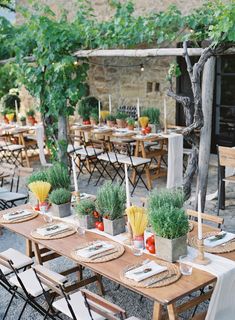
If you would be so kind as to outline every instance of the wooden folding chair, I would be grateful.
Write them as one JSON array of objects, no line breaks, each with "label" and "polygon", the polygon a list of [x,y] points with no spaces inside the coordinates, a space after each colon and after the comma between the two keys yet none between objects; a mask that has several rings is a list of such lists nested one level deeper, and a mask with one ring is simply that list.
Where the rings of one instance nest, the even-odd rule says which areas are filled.
[{"label": "wooden folding chair", "polygon": [[121,308],[111,303],[97,295],[90,292],[86,290],[81,290],[76,292],[72,294],[68,294],[66,288],[66,281],[60,281],[50,274],[46,268],[39,265],[34,267],[35,273],[42,287],[45,286],[50,288],[51,292],[58,295],[60,297],[57,301],[47,299],[48,307],[48,312],[53,307],[61,313],[66,315],[70,318],[74,320],[102,320],[106,319],[111,320],[126,319],[126,315],[125,311]]},{"label": "wooden folding chair", "polygon": [[218,198],[217,215],[219,215],[219,211],[220,209],[224,210],[225,208],[225,183],[227,182],[231,183],[235,183],[235,174],[225,177],[225,168],[228,167],[233,167],[235,172],[235,148],[217,146],[218,160]]},{"label": "wooden folding chair", "polygon": [[[210,224],[212,223],[216,224],[216,226],[220,231],[224,221],[224,219],[220,217],[216,216],[210,214],[202,213],[202,223],[209,222]],[[192,220],[197,221],[198,217],[198,212],[194,210],[188,209],[187,210],[187,215],[188,215],[190,220]]]}]

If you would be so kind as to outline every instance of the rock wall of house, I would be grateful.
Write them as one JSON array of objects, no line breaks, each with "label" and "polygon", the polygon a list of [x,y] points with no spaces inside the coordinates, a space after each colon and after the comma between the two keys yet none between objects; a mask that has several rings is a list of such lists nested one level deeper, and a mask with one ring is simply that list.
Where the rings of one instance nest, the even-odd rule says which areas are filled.
[{"label": "rock wall of house", "polygon": [[[90,94],[96,97],[102,101],[104,107],[108,107],[108,95],[111,94],[114,109],[119,105],[135,105],[137,98],[140,98],[140,107],[157,106],[162,112],[163,108],[163,101],[167,87],[166,76],[169,65],[175,58],[158,58],[147,58],[143,59],[131,58],[94,58],[91,60],[94,64],[90,64],[89,78]],[[143,15],[153,11],[158,11],[165,10],[171,4],[175,4],[186,14],[194,8],[199,7],[205,0],[193,0],[189,1],[185,0],[134,0],[137,15]],[[40,2],[48,5],[58,14],[61,7],[68,9],[71,20],[76,12],[75,7],[76,0],[40,0]],[[108,19],[112,15],[113,11],[108,4],[109,0],[92,0],[92,4],[95,10],[95,13],[100,20]],[[174,123],[175,119],[175,104],[173,100],[167,98],[168,114],[168,122]],[[26,110],[32,102],[28,96],[21,95],[22,99],[22,104]],[[28,5],[27,0],[17,0],[17,5]],[[17,22],[21,24],[22,17],[17,14]],[[144,71],[140,72],[140,64],[144,64]],[[138,66],[124,68],[123,65],[136,65]],[[127,0],[120,0],[123,2]]]}]

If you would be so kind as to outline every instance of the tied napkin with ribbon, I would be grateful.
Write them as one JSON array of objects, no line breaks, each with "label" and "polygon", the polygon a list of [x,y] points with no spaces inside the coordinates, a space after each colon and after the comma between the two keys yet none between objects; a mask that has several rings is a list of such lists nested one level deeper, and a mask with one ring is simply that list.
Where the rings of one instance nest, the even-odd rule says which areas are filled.
[{"label": "tied napkin with ribbon", "polygon": [[59,223],[57,224],[56,224],[40,228],[36,229],[37,233],[43,236],[48,236],[56,234],[65,232],[66,231],[71,229],[69,225],[63,223]]},{"label": "tied napkin with ribbon", "polygon": [[17,211],[5,214],[3,216],[4,219],[9,221],[18,220],[24,218],[33,214],[33,213],[27,210],[23,210],[21,211]]},{"label": "tied napkin with ribbon", "polygon": [[204,240],[204,245],[212,248],[221,245],[234,239],[235,239],[235,234],[227,232],[220,232],[219,234],[211,236],[205,239]]},{"label": "tied napkin with ribbon", "polygon": [[90,258],[95,255],[102,253],[109,250],[113,249],[114,247],[112,244],[101,241],[97,241],[97,242],[87,247],[80,249],[76,251],[77,255],[78,255],[85,258]]},{"label": "tied napkin with ribbon", "polygon": [[141,266],[126,272],[125,275],[128,278],[133,280],[137,282],[139,282],[157,274],[167,270],[167,267],[159,265],[153,261],[150,261],[150,262]]}]

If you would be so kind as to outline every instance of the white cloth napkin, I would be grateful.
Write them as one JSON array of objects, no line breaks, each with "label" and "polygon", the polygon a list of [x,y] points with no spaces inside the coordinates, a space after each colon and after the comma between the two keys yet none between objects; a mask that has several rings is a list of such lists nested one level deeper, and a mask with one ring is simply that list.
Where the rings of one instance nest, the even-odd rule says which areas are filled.
[{"label": "white cloth napkin", "polygon": [[[76,254],[77,253],[80,256],[85,258],[89,258],[97,254],[102,253],[115,247],[112,244],[104,242],[105,241],[98,241],[88,247],[81,249],[77,250]],[[91,250],[97,246],[102,246],[102,247],[96,250]]]},{"label": "white cloth napkin", "polygon": [[32,215],[32,212],[25,210],[21,210],[23,211],[18,211],[11,213],[4,214],[3,217],[4,219],[10,221],[17,220],[21,218],[25,218],[24,217]]},{"label": "white cloth napkin", "polygon": [[225,234],[225,236],[221,239],[216,240],[212,241],[212,240],[216,238],[215,236],[211,236],[205,239],[204,240],[204,244],[205,246],[213,248],[214,247],[218,246],[222,244],[230,241],[235,238],[235,234],[227,232],[223,232],[223,231],[218,234],[221,235]]},{"label": "white cloth napkin", "polygon": [[[46,236],[51,235],[65,231],[68,229],[70,229],[70,226],[66,224],[62,223],[57,223],[59,224],[50,225],[42,228],[38,228],[37,231],[37,233],[43,236]],[[53,229],[52,229],[53,227],[57,227]]]},{"label": "white cloth napkin", "polygon": [[[133,280],[137,282],[139,282],[145,279],[167,270],[167,267],[158,265],[154,261],[150,261],[150,262],[139,267],[126,272],[125,275],[128,278]],[[147,268],[153,269],[150,271],[145,273],[140,271],[144,271]]]},{"label": "white cloth napkin", "polygon": [[[196,264],[192,262],[184,262],[189,264],[198,269],[211,273],[217,277],[217,281],[210,301],[208,310],[206,320],[227,320],[234,319],[235,309],[234,297],[235,295],[235,262],[229,259],[224,258],[220,256],[207,253],[204,255],[211,260],[211,263],[205,266],[203,265]],[[193,259],[197,254],[197,250],[188,246],[188,253]]]},{"label": "white cloth napkin", "polygon": [[183,183],[183,136],[180,134],[171,133],[173,134],[167,135],[168,139],[168,161],[167,180],[167,188],[172,188],[181,187]]}]

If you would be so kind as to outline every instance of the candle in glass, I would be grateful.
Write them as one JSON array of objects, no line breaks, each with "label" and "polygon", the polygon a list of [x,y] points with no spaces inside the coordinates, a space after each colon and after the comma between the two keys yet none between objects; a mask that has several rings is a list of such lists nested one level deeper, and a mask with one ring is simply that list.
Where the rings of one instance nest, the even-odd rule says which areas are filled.
[{"label": "candle in glass", "polygon": [[76,166],[74,156],[72,159],[72,168],[73,174],[74,184],[75,192],[78,192],[78,186],[76,172]]},{"label": "candle in glass", "polygon": [[98,110],[99,122],[100,124],[101,114],[101,103],[102,102],[98,101]]},{"label": "candle in glass", "polygon": [[110,115],[112,111],[112,106],[111,95],[109,95],[109,111]]},{"label": "candle in glass", "polygon": [[138,97],[137,99],[137,116],[139,119],[140,115],[140,102]]},{"label": "candle in glass", "polygon": [[202,219],[201,212],[202,214],[201,205],[201,191],[199,191],[198,196],[198,239],[201,240],[202,240]]},{"label": "candle in glass", "polygon": [[166,108],[167,110],[166,105],[166,100],[164,97],[164,130],[166,133],[167,129],[167,111]]}]

